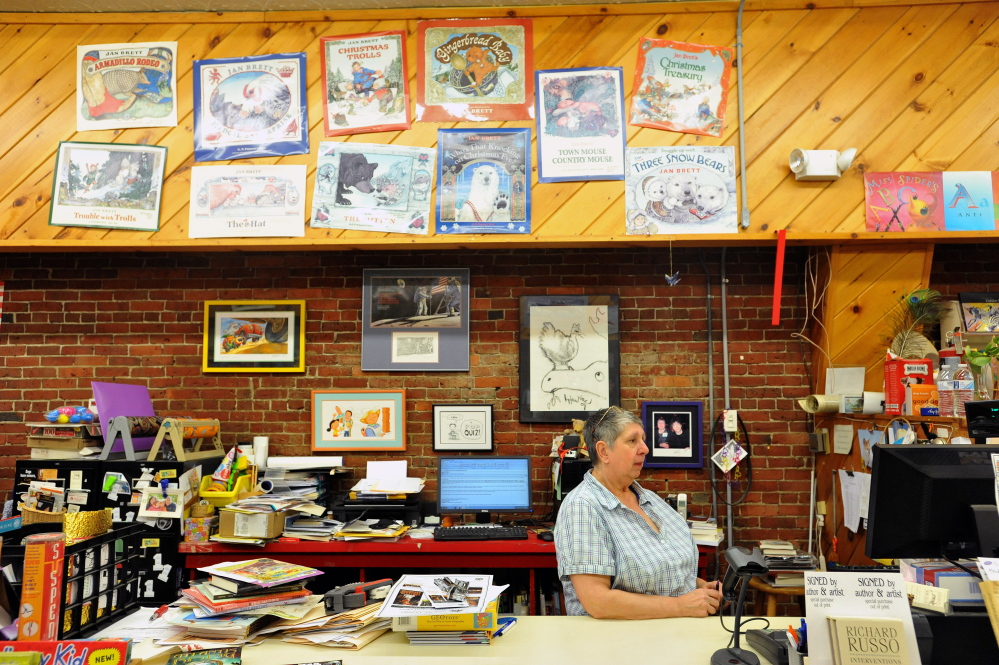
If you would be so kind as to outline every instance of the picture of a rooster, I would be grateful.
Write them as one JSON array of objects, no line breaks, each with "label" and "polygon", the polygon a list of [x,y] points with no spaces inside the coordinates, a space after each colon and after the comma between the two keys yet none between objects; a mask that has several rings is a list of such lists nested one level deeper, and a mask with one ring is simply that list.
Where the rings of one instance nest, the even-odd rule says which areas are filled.
[{"label": "picture of a rooster", "polygon": [[579,350],[579,342],[578,338],[582,337],[579,324],[573,323],[569,335],[558,329],[551,322],[544,322],[539,337],[539,347],[544,355],[553,363],[555,369],[573,369],[569,363],[575,358]]}]

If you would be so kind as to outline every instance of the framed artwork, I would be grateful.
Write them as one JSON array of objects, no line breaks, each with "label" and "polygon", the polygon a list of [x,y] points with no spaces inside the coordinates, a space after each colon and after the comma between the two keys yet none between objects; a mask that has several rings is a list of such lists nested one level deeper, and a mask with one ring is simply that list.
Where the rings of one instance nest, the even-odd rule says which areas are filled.
[{"label": "framed artwork", "polygon": [[158,231],[164,171],[167,152],[167,147],[132,144],[75,142],[64,141],[59,144],[53,180],[53,187],[49,221],[49,225],[147,231]]},{"label": "framed artwork", "polygon": [[279,301],[209,301],[205,302],[203,353],[203,372],[304,372],[304,360],[305,338],[305,300],[283,300]]},{"label": "framed artwork", "polygon": [[405,413],[405,390],[382,390],[325,391],[315,390],[312,394],[312,422],[313,428],[312,451],[368,451],[372,452],[401,451],[406,450]]},{"label": "framed artwork", "polygon": [[305,197],[306,165],[240,165],[236,163],[230,166],[195,166],[191,168],[191,193],[189,209],[189,238],[303,237],[305,226]]},{"label": "framed artwork", "polygon": [[493,451],[493,406],[489,404],[433,404],[433,444],[435,452],[480,451]]},{"label": "framed artwork", "polygon": [[193,61],[195,161],[216,161],[256,157],[282,156],[309,153],[309,144],[306,91],[306,57],[304,53],[286,53],[219,59]]},{"label": "framed artwork", "polygon": [[148,487],[141,490],[141,494],[138,513],[139,517],[146,517],[170,519],[183,517],[184,505],[183,491],[176,487],[169,487],[165,490],[158,486],[156,487]]},{"label": "framed artwork", "polygon": [[533,23],[530,19],[503,18],[498,19],[444,20],[420,21],[417,25],[417,51],[418,61],[417,84],[417,120],[427,122],[531,120],[534,113]]},{"label": "framed artwork", "polygon": [[489,130],[443,129],[438,131],[437,234],[498,233],[531,234],[531,159],[531,130],[527,128],[502,128]]},{"label": "framed artwork", "polygon": [[981,292],[963,292],[958,294],[960,302],[962,316],[964,327],[967,332],[999,332],[999,293]]},{"label": "framed artwork", "polygon": [[434,150],[430,148],[328,141],[319,144],[311,224],[312,228],[328,228],[427,235],[429,227],[430,196],[434,175]]},{"label": "framed artwork", "polygon": [[121,43],[77,46],[77,131],[99,130],[138,127],[173,127],[177,125],[176,76],[177,42]]},{"label": "framed artwork", "polygon": [[362,348],[361,367],[363,371],[467,371],[469,367],[470,291],[469,270],[461,268],[445,269],[371,269],[363,271],[362,310]]},{"label": "framed artwork", "polygon": [[520,304],[520,422],[570,422],[573,418],[582,419],[601,409],[620,403],[620,377],[618,307],[618,295],[568,295],[564,296],[522,296]]},{"label": "framed artwork", "polygon": [[535,71],[535,86],[537,97],[538,170],[540,183],[567,181],[602,180],[623,180],[625,175],[624,157],[626,141],[623,88],[623,70],[618,67],[602,67]]},{"label": "framed artwork", "polygon": [[656,468],[704,468],[702,430],[703,406],[701,402],[664,402],[648,401],[642,403],[642,419],[646,432],[646,442],[649,449],[644,466]]},{"label": "framed artwork", "polygon": [[405,42],[405,31],[387,31],[374,33],[346,35],[320,38],[320,51],[325,87],[323,102],[325,135],[330,136],[409,129],[411,127]]}]

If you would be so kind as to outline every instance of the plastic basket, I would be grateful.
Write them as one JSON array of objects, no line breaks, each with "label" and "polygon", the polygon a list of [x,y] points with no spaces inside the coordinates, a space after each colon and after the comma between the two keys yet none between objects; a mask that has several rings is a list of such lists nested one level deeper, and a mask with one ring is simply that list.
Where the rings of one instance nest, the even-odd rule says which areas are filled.
[{"label": "plastic basket", "polygon": [[225,506],[235,501],[238,497],[240,492],[245,492],[250,490],[249,481],[250,479],[248,475],[242,475],[237,480],[235,487],[230,491],[211,491],[207,489],[211,484],[212,480],[211,476],[206,476],[202,478],[199,491],[200,497],[216,507],[220,507]]}]

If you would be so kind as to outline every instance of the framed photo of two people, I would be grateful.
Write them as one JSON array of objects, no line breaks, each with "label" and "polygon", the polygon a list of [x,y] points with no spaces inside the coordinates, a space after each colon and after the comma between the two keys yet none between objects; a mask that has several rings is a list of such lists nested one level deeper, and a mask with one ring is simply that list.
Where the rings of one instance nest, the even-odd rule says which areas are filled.
[{"label": "framed photo of two people", "polygon": [[647,401],[642,403],[642,419],[646,432],[646,443],[649,449],[644,466],[656,468],[704,468],[702,433],[703,405],[699,402],[659,402]]}]

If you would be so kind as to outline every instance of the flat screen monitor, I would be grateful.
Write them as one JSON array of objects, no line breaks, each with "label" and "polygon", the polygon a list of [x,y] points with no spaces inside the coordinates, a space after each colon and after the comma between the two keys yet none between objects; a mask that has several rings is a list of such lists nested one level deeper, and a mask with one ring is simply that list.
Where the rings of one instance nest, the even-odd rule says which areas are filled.
[{"label": "flat screen monitor", "polygon": [[995,483],[990,454],[999,452],[999,445],[894,445],[878,444],[873,448],[873,472],[870,491],[866,553],[869,558],[968,557],[983,555],[992,556],[993,552],[980,553],[979,530],[973,506],[991,506],[991,519],[999,520],[995,505]]},{"label": "flat screen monitor", "polygon": [[532,507],[531,498],[531,473],[530,456],[440,456],[438,470],[438,507],[441,514],[476,513],[478,522],[490,522],[490,513],[507,512],[530,512]]}]

